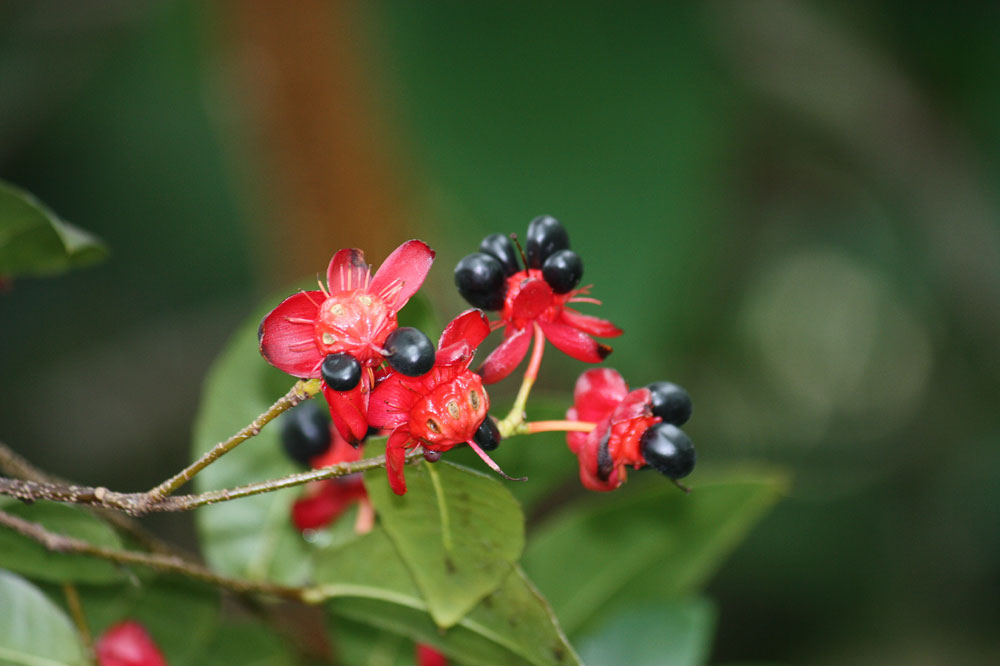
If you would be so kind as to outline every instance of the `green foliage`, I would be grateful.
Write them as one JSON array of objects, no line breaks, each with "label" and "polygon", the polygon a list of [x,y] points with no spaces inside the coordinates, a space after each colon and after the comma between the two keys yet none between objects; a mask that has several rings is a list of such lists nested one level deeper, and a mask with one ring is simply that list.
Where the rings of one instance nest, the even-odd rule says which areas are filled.
[{"label": "green foliage", "polygon": [[510,568],[520,557],[524,542],[524,520],[519,506],[505,486],[494,479],[447,463],[433,465],[422,463],[407,469],[408,492],[403,496],[396,496],[389,486],[384,470],[372,470],[365,475],[365,484],[382,525],[409,569],[436,623],[444,628],[455,624],[486,595],[493,591],[510,572]]},{"label": "green foliage", "polygon": [[513,567],[500,586],[454,626],[442,633],[429,616],[428,607],[400,555],[384,531],[377,528],[354,543],[326,552],[317,562],[316,573],[322,593],[331,598],[326,604],[332,613],[430,644],[461,663],[483,665],[531,664],[542,665],[579,663],[548,605],[518,568]]},{"label": "green foliage", "polygon": [[0,663],[15,666],[83,666],[87,663],[80,640],[69,618],[38,589],[20,577],[4,570],[0,570],[0,659]]},{"label": "green foliage", "polygon": [[[524,555],[524,567],[548,597],[567,631],[572,635],[599,614],[612,612],[618,607],[646,599],[663,599],[688,594],[702,584],[746,533],[782,495],[788,482],[780,472],[760,472],[752,474],[736,472],[696,483],[693,492],[688,496],[658,478],[651,484],[642,484],[639,478],[613,494],[598,496],[553,516],[532,536]],[[573,576],[564,575],[567,567],[572,566]]]},{"label": "green foliage", "polygon": [[90,234],[62,220],[30,194],[4,181],[0,181],[0,277],[43,276],[58,274],[73,268],[86,266],[102,260],[107,256],[107,250],[101,241]]},{"label": "green foliage", "polygon": [[[40,544],[11,530],[2,529],[0,533],[0,568],[5,568],[29,577],[52,582],[108,583],[119,581],[124,577],[121,568],[107,561],[73,554],[52,552]],[[116,533],[104,522],[82,509],[68,505],[40,502],[29,506],[12,501],[0,501],[0,506],[5,512],[39,524],[54,533],[77,538],[98,546],[109,548],[120,548],[122,544]]]},{"label": "green foliage", "polygon": [[287,645],[271,631],[261,625],[248,622],[226,624],[220,627],[196,663],[203,664],[229,664],[241,666],[293,666],[298,663],[290,652]]}]

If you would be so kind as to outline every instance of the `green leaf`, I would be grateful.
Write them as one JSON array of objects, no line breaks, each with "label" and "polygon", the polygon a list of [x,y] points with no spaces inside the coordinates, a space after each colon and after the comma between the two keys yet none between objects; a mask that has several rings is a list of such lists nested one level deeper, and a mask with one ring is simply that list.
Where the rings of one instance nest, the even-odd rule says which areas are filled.
[{"label": "green leaf", "polygon": [[422,463],[408,467],[406,472],[408,491],[403,497],[392,493],[384,469],[370,470],[365,476],[365,483],[382,525],[409,569],[436,623],[443,628],[451,627],[485,596],[499,586],[521,554],[524,543],[524,519],[519,505],[503,484],[482,474],[444,462],[437,464]]},{"label": "green leaf", "polygon": [[203,654],[218,624],[219,604],[218,593],[206,585],[183,578],[164,576],[126,585],[94,587],[81,586],[77,588],[88,624],[93,634],[98,637],[115,624],[125,620],[134,620],[142,624],[172,666],[197,666],[208,663],[240,663],[206,661]]},{"label": "green leaf", "polygon": [[448,630],[442,631],[429,616],[427,604],[391,540],[380,527],[349,545],[323,552],[316,563],[316,577],[319,582],[318,594],[328,598],[327,605],[332,613],[429,644],[460,663],[480,666],[531,664],[538,666],[578,664],[578,658],[566,640],[550,607],[518,568],[513,566],[501,586],[482,600],[479,605]]},{"label": "green leaf", "polygon": [[[751,528],[780,497],[788,484],[785,475],[772,472],[734,473],[696,483],[688,496],[657,477],[651,485],[636,479],[613,496],[603,495],[564,511],[544,523],[529,541],[523,560],[524,569],[538,582],[570,635],[601,612],[614,612],[618,606],[645,598],[678,597],[698,588]],[[566,576],[567,568],[572,568],[573,576]]]},{"label": "green leaf", "polygon": [[[225,574],[259,580],[270,580],[293,585],[303,583],[308,576],[310,546],[292,526],[290,518],[291,505],[302,490],[290,489],[202,507],[194,514],[204,555],[212,567]],[[232,338],[208,375],[194,429],[192,457],[196,458],[252,421],[292,386],[295,380],[268,365],[259,355],[256,333],[261,316],[254,316],[242,326]],[[299,470],[282,452],[279,434],[280,427],[277,421],[207,468],[194,479],[198,492],[241,485],[254,481],[286,475]]]},{"label": "green leaf", "polygon": [[689,600],[675,600],[659,603],[645,603],[626,608],[611,617],[593,632],[579,641],[580,655],[589,666],[616,666],[623,663],[632,666],[700,666],[708,660],[716,615],[715,607],[706,598]]},{"label": "green leaf", "polygon": [[108,253],[103,243],[88,233],[63,221],[31,195],[8,183],[0,180],[0,276],[8,277],[53,275],[75,267],[85,266],[104,259]]},{"label": "green leaf", "polygon": [[335,647],[336,663],[358,666],[413,666],[415,662],[415,645],[413,641],[403,636],[378,629],[369,625],[341,617],[330,621],[330,634],[332,642]]},{"label": "green leaf", "polygon": [[243,623],[223,625],[215,634],[210,644],[200,656],[198,664],[209,664],[251,666],[295,666],[296,661],[283,641],[269,629],[259,624]]},{"label": "green leaf", "polygon": [[[0,529],[0,567],[12,570],[32,578],[55,582],[109,583],[122,580],[123,573],[120,567],[110,562],[79,554],[51,552],[40,544],[9,529]],[[79,508],[61,504],[42,502],[29,505],[13,502],[3,504],[3,510],[20,518],[38,523],[50,531],[63,535],[78,538],[98,546],[110,548],[122,548],[122,543],[113,529],[93,515]]]},{"label": "green leaf", "polygon": [[68,617],[39,590],[20,577],[4,570],[0,571],[0,664],[15,666],[83,666],[87,663],[77,632]]}]

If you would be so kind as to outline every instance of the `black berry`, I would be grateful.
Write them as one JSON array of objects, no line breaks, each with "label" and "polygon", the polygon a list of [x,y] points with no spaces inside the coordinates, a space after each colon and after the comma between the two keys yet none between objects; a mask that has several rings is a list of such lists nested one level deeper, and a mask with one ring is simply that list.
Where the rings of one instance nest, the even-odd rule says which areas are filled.
[{"label": "black berry", "polygon": [[486,310],[499,310],[503,307],[506,288],[505,276],[503,267],[497,259],[490,255],[482,253],[475,253],[465,256],[456,266],[454,275],[455,283],[463,297],[473,306]]},{"label": "black berry", "polygon": [[384,346],[388,354],[386,358],[390,366],[395,370],[406,376],[416,377],[425,374],[433,367],[435,358],[435,349],[429,338],[420,330],[410,327],[399,327],[386,338]]},{"label": "black berry", "polygon": [[331,444],[330,424],[322,409],[313,401],[306,401],[282,416],[281,442],[286,453],[290,458],[304,466],[309,467],[311,459],[326,452]]},{"label": "black berry", "polygon": [[321,372],[323,379],[327,386],[335,391],[348,391],[354,389],[358,384],[361,378],[361,367],[358,361],[348,353],[342,352],[327,355],[322,363]]},{"label": "black berry", "polygon": [[675,384],[664,381],[658,381],[647,386],[652,395],[652,412],[655,416],[659,416],[665,423],[681,426],[689,420],[693,409],[691,398],[685,389]]},{"label": "black berry", "polygon": [[531,221],[527,229],[525,249],[527,260],[530,268],[541,269],[546,259],[556,252],[570,247],[568,235],[562,225],[556,218],[549,216],[540,216]]},{"label": "black berry", "polygon": [[498,428],[492,418],[488,414],[475,433],[473,439],[480,448],[485,451],[491,451],[496,449],[499,445],[501,438]]},{"label": "black berry", "polygon": [[648,464],[669,478],[676,480],[684,477],[691,473],[695,465],[695,452],[692,442],[685,433],[676,426],[668,423],[659,423],[647,429],[643,434],[640,441],[642,455]]},{"label": "black berry", "polygon": [[484,238],[479,247],[480,252],[489,255],[498,260],[502,267],[506,276],[510,276],[519,270],[518,254],[509,236],[497,233],[495,233]]},{"label": "black berry", "polygon": [[562,294],[569,292],[579,284],[583,271],[582,261],[578,254],[568,249],[556,251],[545,260],[542,269],[544,279],[552,288],[555,293]]}]

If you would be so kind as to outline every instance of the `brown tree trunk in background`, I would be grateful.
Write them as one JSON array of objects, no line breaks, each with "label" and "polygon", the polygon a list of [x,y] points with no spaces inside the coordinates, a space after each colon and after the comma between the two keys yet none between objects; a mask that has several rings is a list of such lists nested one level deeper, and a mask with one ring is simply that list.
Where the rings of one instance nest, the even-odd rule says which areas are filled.
[{"label": "brown tree trunk in background", "polygon": [[250,156],[250,164],[238,166],[259,191],[249,191],[250,198],[265,207],[264,211],[250,210],[261,230],[257,235],[264,251],[258,254],[275,281],[286,282],[323,271],[334,251],[342,247],[361,247],[370,263],[376,264],[401,242],[412,235],[407,233],[400,172],[393,170],[383,124],[374,99],[358,3],[339,0],[298,0],[289,3],[276,0],[231,1],[217,7],[216,24],[236,83],[229,82],[237,97],[227,103],[240,116],[241,134],[237,154]]}]

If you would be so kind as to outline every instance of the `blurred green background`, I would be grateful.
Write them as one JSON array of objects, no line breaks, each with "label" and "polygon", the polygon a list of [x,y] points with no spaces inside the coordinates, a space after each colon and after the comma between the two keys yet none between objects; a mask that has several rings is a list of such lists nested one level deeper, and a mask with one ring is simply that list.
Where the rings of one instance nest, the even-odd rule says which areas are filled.
[{"label": "blurred green background", "polygon": [[[126,490],[146,488],[183,464],[202,379],[212,359],[246,312],[320,270],[339,246],[363,246],[374,265],[405,238],[421,236],[439,252],[425,291],[448,317],[463,307],[451,284],[451,267],[489,231],[522,232],[534,215],[551,212],[566,223],[605,315],[627,330],[609,361],[636,385],[666,377],[689,388],[697,411],[689,427],[704,468],[744,460],[786,464],[796,472],[793,492],[739,550],[709,589],[721,611],[712,660],[815,664],[994,663],[1000,659],[995,630],[1000,617],[1000,416],[1000,198],[1000,5],[908,2],[578,3],[343,2],[86,2],[46,0],[0,3],[0,177],[34,193],[62,216],[108,241],[111,261],[57,280],[18,280],[0,298],[0,438],[45,468],[77,480]],[[538,386],[551,394],[569,390],[580,364],[550,353]],[[162,529],[190,540],[189,516],[156,519]],[[494,394],[503,402],[515,389],[507,381]]]}]

